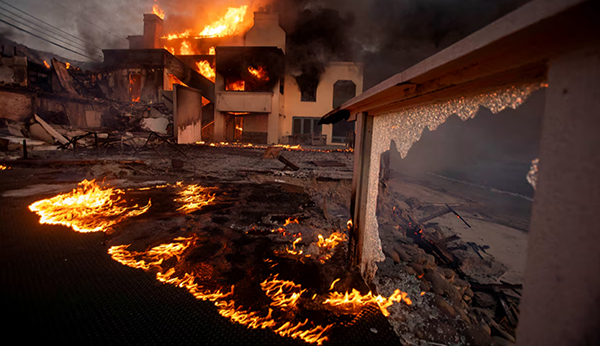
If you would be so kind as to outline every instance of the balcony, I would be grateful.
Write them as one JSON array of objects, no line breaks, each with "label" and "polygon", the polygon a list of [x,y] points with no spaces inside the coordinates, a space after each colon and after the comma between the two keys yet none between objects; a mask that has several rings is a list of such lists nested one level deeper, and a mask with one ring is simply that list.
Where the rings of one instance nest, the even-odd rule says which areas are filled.
[{"label": "balcony", "polygon": [[246,92],[232,91],[226,92],[217,92],[217,99],[216,106],[218,111],[225,112],[247,112],[270,113],[272,109],[272,100],[273,94],[270,92]]}]

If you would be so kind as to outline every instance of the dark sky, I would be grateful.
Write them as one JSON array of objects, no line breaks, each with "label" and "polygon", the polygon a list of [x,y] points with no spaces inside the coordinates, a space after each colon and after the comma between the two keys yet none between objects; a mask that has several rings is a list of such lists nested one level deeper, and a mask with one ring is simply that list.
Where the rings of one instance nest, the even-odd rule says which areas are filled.
[{"label": "dark sky", "polygon": [[[457,41],[523,4],[529,0],[291,0],[157,0],[167,14],[165,25],[169,32],[191,26],[202,27],[208,18],[216,18],[215,8],[222,12],[224,7],[250,4],[255,10],[271,1],[274,9],[279,10],[283,27],[292,35],[299,20],[309,12],[312,17],[321,19],[327,23],[307,22],[318,27],[306,32],[319,32],[319,25],[327,29],[322,35],[335,31],[340,53],[333,51],[328,58],[361,61],[366,62],[365,89],[386,78],[405,69]],[[26,23],[31,26],[34,20],[6,5],[6,2],[81,39],[77,41],[63,34],[61,40],[78,43],[75,49],[87,55],[99,55],[101,48],[127,48],[126,36],[141,34],[143,29],[143,13],[150,12],[155,0],[0,0],[0,19],[10,21],[6,16],[22,21],[7,10],[27,19]],[[86,59],[54,46],[0,23],[0,32],[15,41],[36,49],[48,51],[75,60]],[[333,25],[340,25],[338,29],[332,30]],[[251,19],[253,14],[248,13],[247,17]]]}]

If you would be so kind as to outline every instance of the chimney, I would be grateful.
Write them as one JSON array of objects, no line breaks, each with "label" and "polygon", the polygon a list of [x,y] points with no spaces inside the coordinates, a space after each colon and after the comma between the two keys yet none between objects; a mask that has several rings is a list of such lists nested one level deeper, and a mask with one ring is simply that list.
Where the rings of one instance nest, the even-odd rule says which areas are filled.
[{"label": "chimney", "polygon": [[254,26],[246,33],[245,42],[245,46],[264,47],[277,47],[281,49],[285,52],[286,38],[286,33],[279,25],[279,14],[276,12],[254,12]]},{"label": "chimney", "polygon": [[150,49],[155,49],[162,48],[160,41],[162,34],[163,24],[163,20],[155,14],[151,13],[152,14],[144,14],[144,36],[143,34],[144,43],[143,48]]}]

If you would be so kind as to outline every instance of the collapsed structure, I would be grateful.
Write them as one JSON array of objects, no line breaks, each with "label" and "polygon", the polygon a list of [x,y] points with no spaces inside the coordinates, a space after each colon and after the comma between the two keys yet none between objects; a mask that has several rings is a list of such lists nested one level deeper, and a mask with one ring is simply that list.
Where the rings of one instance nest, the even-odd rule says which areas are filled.
[{"label": "collapsed structure", "polygon": [[353,124],[346,122],[333,125],[318,125],[319,116],[363,91],[363,65],[355,62],[330,62],[322,75],[312,78],[292,76],[286,69],[286,34],[279,25],[279,15],[275,12],[254,12],[254,25],[243,35],[239,31],[223,34],[209,34],[193,37],[187,35],[163,35],[163,18],[155,13],[144,14],[144,35],[129,36],[129,49],[104,49],[104,63],[93,66],[92,71],[84,71],[59,61],[30,61],[18,56],[3,59],[3,67],[11,72],[3,74],[2,84],[10,87],[2,90],[0,100],[12,120],[21,121],[36,112],[44,118],[60,112],[65,113],[72,126],[90,128],[109,127],[126,115],[128,124],[134,123],[159,133],[172,133],[180,144],[189,144],[201,141],[238,142],[261,144],[283,144],[344,145],[353,133]]}]

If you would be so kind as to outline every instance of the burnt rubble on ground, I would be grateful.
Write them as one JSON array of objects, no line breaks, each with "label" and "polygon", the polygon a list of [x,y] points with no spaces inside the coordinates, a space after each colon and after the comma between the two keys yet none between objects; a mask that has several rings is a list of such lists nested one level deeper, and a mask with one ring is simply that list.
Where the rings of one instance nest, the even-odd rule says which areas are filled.
[{"label": "burnt rubble on ground", "polygon": [[[117,135],[87,136],[78,146],[68,145],[59,150],[39,150],[35,147],[29,148],[28,160],[22,159],[23,147],[11,142],[0,154],[0,161],[11,168],[11,174],[23,174],[33,181],[97,179],[118,182],[129,181],[198,182],[220,188],[231,201],[193,216],[179,216],[167,221],[162,215],[149,216],[137,225],[125,224],[107,239],[108,243],[126,243],[136,236],[139,249],[154,245],[165,235],[179,234],[195,224],[200,231],[203,245],[216,258],[226,254],[219,252],[224,243],[236,240],[228,236],[228,228],[256,226],[259,230],[274,228],[288,217],[300,218],[302,224],[289,227],[301,227],[308,246],[320,229],[344,230],[350,217],[351,184],[353,161],[353,152],[332,151],[290,150],[284,148],[278,153],[299,167],[298,171],[288,170],[280,160],[264,157],[265,149],[200,145],[174,145],[168,137],[147,132]],[[434,223],[426,220],[428,215],[445,212],[443,205],[435,208],[425,206],[416,198],[407,199],[387,193],[384,188],[379,196],[378,217],[385,261],[378,264],[378,270],[370,288],[378,294],[389,296],[398,288],[407,293],[413,302],[411,306],[396,304],[388,308],[391,314],[388,319],[403,345],[425,345],[448,344],[474,345],[507,344],[514,341],[514,332],[518,318],[519,285],[494,284],[505,268],[483,249],[464,243]],[[251,195],[277,188],[277,196],[299,193],[301,205],[311,205],[309,209],[277,210],[276,203],[262,209],[252,206]],[[322,267],[318,289],[323,290],[340,272],[329,264]],[[334,260],[338,268],[347,268],[347,245],[339,250]],[[74,129],[66,130],[60,125],[51,125],[69,141],[81,133]],[[230,215],[232,208],[254,210],[245,214],[244,223]],[[356,284],[356,273],[352,273],[352,278],[336,289],[349,289]],[[247,269],[242,262],[228,261],[238,274]],[[224,269],[223,282],[235,281],[229,267]],[[276,234],[269,236],[274,244],[290,242]],[[338,165],[315,166],[314,161],[336,161]],[[241,251],[255,251],[254,247],[240,246]],[[154,231],[149,233],[147,222],[152,223]]]}]

